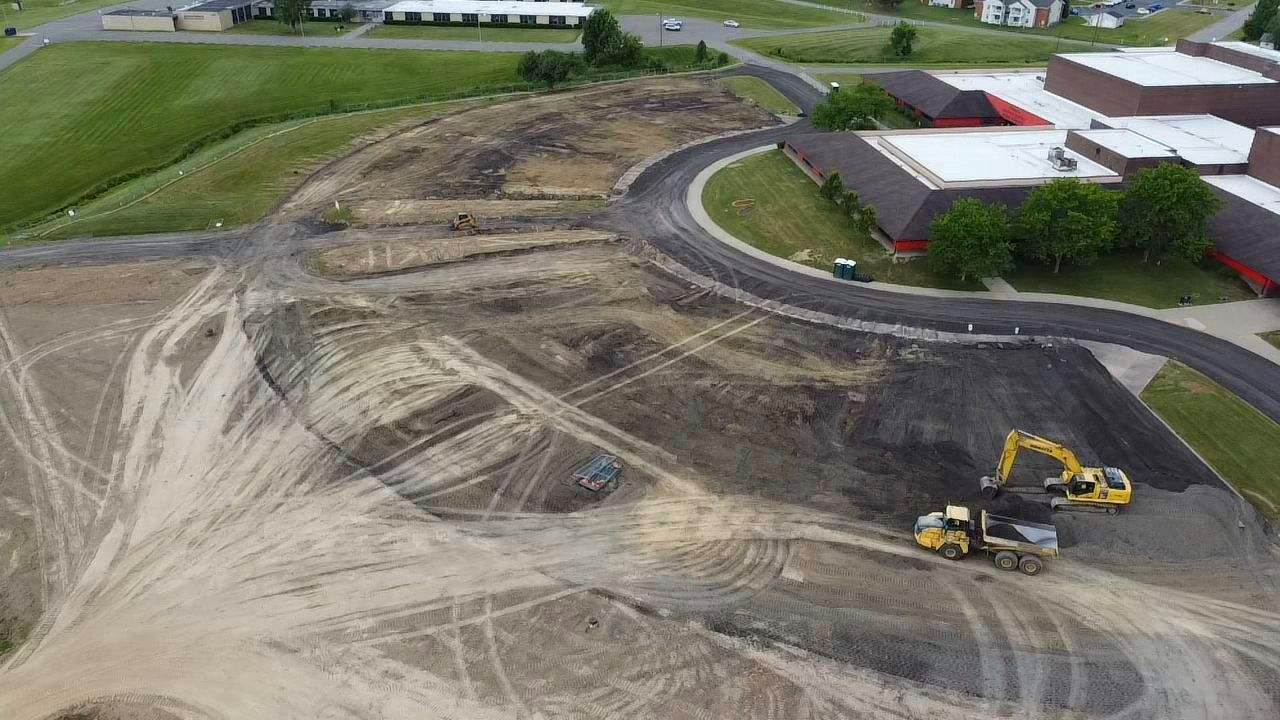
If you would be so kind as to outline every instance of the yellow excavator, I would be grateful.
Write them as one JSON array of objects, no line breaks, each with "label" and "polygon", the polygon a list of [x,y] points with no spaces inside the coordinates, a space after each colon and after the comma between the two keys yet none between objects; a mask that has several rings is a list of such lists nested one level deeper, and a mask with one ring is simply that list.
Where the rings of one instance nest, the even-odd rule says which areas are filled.
[{"label": "yellow excavator", "polygon": [[995,498],[1007,485],[1012,468],[1021,449],[1027,449],[1052,457],[1063,465],[1062,475],[1045,479],[1042,488],[1015,487],[1009,489],[1019,493],[1049,493],[1055,495],[1049,502],[1053,510],[1117,513],[1131,501],[1132,489],[1130,481],[1124,471],[1113,467],[1083,467],[1072,451],[1058,443],[1016,429],[1009,432],[994,476],[985,476],[980,480],[981,493],[989,499]]}]

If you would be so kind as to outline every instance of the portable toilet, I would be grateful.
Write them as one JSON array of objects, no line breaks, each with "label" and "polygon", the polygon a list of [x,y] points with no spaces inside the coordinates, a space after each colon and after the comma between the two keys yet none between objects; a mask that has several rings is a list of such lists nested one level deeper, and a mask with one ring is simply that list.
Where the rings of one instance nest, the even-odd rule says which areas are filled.
[{"label": "portable toilet", "polygon": [[845,278],[849,280],[854,280],[856,277],[857,260],[847,259],[846,262],[846,274]]},{"label": "portable toilet", "polygon": [[836,258],[833,264],[833,277],[837,279],[843,279],[844,267],[846,260],[843,258]]},{"label": "portable toilet", "polygon": [[835,93],[839,92],[840,88],[840,83],[832,81],[830,84],[830,93]]}]

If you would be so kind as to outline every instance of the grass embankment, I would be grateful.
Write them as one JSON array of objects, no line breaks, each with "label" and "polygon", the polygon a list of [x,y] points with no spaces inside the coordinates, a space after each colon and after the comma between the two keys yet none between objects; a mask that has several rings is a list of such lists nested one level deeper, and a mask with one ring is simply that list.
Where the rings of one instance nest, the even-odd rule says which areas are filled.
[{"label": "grass embankment", "polygon": [[920,26],[912,54],[904,58],[892,54],[888,47],[891,27],[870,27],[847,30],[760,37],[734,41],[739,45],[760,54],[798,63],[845,63],[968,66],[1033,66],[1046,64],[1050,55],[1059,49],[1054,40],[1028,36],[991,40],[991,36]]},{"label": "grass embankment", "polygon": [[20,44],[28,38],[22,37],[0,37],[0,54]]},{"label": "grass embankment", "polygon": [[717,82],[738,97],[753,103],[768,111],[776,114],[791,115],[798,115],[798,108],[770,84],[759,78],[751,76],[735,76],[722,79]]},{"label": "grass embankment", "polygon": [[1090,265],[1078,267],[1064,266],[1058,275],[1054,275],[1050,267],[1038,265],[1024,265],[1003,276],[1019,291],[1052,293],[1101,298],[1156,308],[1177,307],[1180,296],[1190,295],[1195,305],[1251,299],[1257,297],[1231,270],[1214,261],[1195,263],[1177,259],[1167,260],[1158,265],[1153,262],[1141,263],[1141,253],[1118,252],[1100,258]]},{"label": "grass embankment", "polygon": [[[1077,40],[1105,45],[1130,45],[1143,46],[1172,44],[1178,39],[1210,25],[1222,16],[1211,14],[1198,14],[1189,8],[1171,8],[1151,15],[1127,18],[1125,25],[1116,29],[1095,28],[1087,25],[1080,16],[1071,16],[1064,22],[1050,28],[1016,28],[986,24],[975,18],[972,8],[957,10],[931,6],[909,1],[903,2],[894,8],[888,9],[870,0],[818,0],[822,4],[878,14],[1023,34]],[[1063,46],[1062,51],[1071,51],[1079,48]]]},{"label": "grass embankment", "polygon": [[231,52],[221,47],[175,44],[77,43],[47,47],[0,73],[0,128],[0,180],[6,187],[0,198],[0,228],[40,217],[134,177],[152,173],[205,146],[245,128],[300,116],[325,114],[367,106],[403,105],[413,101],[456,96],[461,88],[472,95],[513,87],[517,54],[240,46]]},{"label": "grass embankment", "polygon": [[[856,23],[864,19],[857,15],[792,4],[776,0],[606,0],[597,4],[606,7],[616,15],[656,15],[685,18],[694,17],[720,21],[727,19],[737,20],[745,28],[794,28]],[[679,33],[669,33],[667,37],[676,37]],[[834,6],[839,3],[826,3]]]},{"label": "grass embankment", "polygon": [[[931,287],[982,289],[981,285],[963,285],[930,272],[923,261],[895,262],[881,244],[853,227],[834,205],[819,194],[817,186],[778,149],[745,158],[719,171],[706,184],[702,197],[703,204],[712,220],[739,239],[766,252],[827,271],[835,258],[844,257],[858,261],[860,271],[884,282]],[[754,200],[754,206],[746,210],[734,206],[735,201]]]},{"label": "grass embankment", "polygon": [[33,230],[32,239],[46,240],[70,237],[116,235],[207,229],[220,221],[225,229],[252,222],[266,215],[316,167],[350,150],[355,140],[370,133],[428,119],[483,101],[461,101],[431,105],[383,110],[286,122],[252,129],[204,149],[161,173],[132,181],[83,206],[75,219],[61,218]]},{"label": "grass embankment", "polygon": [[1213,467],[1261,512],[1273,520],[1280,520],[1280,426],[1205,376],[1177,362],[1169,361],[1141,394],[1142,399]]},{"label": "grass embankment", "polygon": [[1259,333],[1258,336],[1259,337],[1268,343],[1280,349],[1280,331],[1273,331],[1271,332]]},{"label": "grass embankment", "polygon": [[574,29],[561,29],[483,28],[478,32],[476,27],[457,27],[418,25],[378,25],[364,33],[363,37],[383,39],[455,40],[464,41],[477,41],[481,39],[486,42],[551,43],[572,43],[577,41],[581,31]]}]

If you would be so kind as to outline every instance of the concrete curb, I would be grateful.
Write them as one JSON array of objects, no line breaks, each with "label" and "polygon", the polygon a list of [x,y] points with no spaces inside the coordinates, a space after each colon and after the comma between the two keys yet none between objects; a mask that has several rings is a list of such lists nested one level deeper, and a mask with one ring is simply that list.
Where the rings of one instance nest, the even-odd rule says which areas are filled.
[{"label": "concrete curb", "polygon": [[[1007,302],[1046,303],[1097,308],[1150,318],[1217,337],[1279,364],[1280,352],[1275,355],[1261,353],[1259,349],[1240,342],[1238,338],[1204,329],[1190,328],[1185,324],[1170,317],[1167,311],[1104,299],[1045,293],[1028,293],[1020,292],[1013,296],[985,291],[961,291],[909,286],[878,282],[863,283],[871,289],[888,292],[943,298],[985,299]],[[740,240],[716,224],[707,213],[701,202],[701,197],[707,181],[718,171],[742,159],[775,149],[775,145],[766,145],[737,153],[721,159],[703,169],[694,179],[686,192],[686,204],[694,220],[713,237],[743,253],[786,269],[835,284],[848,285],[851,281],[835,279],[830,273],[779,257],[758,249]],[[1017,328],[1009,328],[1013,335],[1019,335]]]}]

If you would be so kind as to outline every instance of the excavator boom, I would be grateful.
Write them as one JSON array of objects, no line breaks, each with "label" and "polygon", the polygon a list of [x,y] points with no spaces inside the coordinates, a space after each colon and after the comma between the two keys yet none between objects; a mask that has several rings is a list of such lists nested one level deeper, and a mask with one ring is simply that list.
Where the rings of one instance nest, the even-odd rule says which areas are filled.
[{"label": "excavator boom", "polygon": [[994,498],[1006,486],[1020,450],[1027,449],[1056,459],[1063,467],[1062,477],[1045,480],[1043,489],[1035,492],[1057,492],[1066,495],[1051,502],[1054,509],[1101,509],[1114,513],[1120,505],[1129,503],[1131,486],[1123,471],[1113,468],[1084,468],[1071,450],[1060,444],[1039,436],[1015,429],[1008,433],[994,476],[981,477],[980,490],[985,497]]}]

